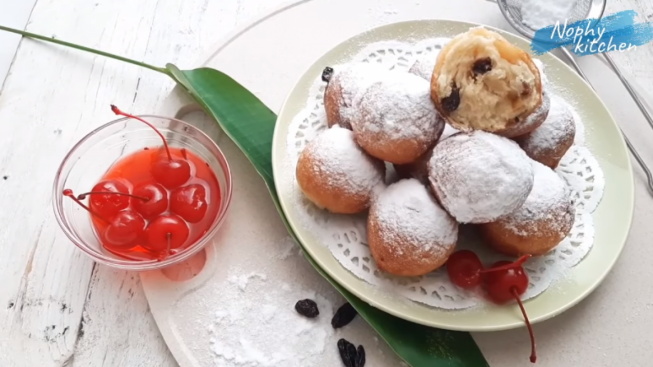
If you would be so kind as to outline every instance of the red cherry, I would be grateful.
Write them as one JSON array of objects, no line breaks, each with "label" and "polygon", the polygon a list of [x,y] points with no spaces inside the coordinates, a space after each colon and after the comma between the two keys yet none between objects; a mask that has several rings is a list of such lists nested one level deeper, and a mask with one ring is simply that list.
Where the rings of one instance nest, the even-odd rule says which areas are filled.
[{"label": "red cherry", "polygon": [[[514,287],[519,295],[524,293],[528,287],[529,280],[520,264],[511,268],[484,273],[484,281],[488,295],[492,301],[498,304],[502,304],[514,299],[512,291]],[[514,264],[507,261],[499,261],[492,266],[489,270],[500,267]]]},{"label": "red cherry", "polygon": [[455,285],[464,289],[472,289],[479,285],[481,281],[481,270],[483,270],[483,266],[479,258],[474,252],[467,250],[461,250],[452,254],[447,261],[447,272],[450,279]]},{"label": "red cherry", "polygon": [[136,186],[134,190],[134,195],[136,195],[140,198],[132,198],[132,205],[133,209],[142,215],[145,219],[151,219],[166,211],[169,203],[167,190],[160,184],[153,182],[145,182]]},{"label": "red cherry", "polygon": [[189,228],[187,224],[183,219],[176,215],[172,214],[168,215],[162,215],[158,217],[148,225],[145,231],[146,243],[145,247],[153,251],[166,251],[167,254],[170,249],[174,249],[183,245],[189,236]]},{"label": "red cherry", "polygon": [[169,189],[173,189],[186,183],[191,178],[191,168],[188,161],[180,159],[170,159],[164,156],[165,157],[157,157],[154,161],[152,167],[152,174],[155,180],[164,186]]},{"label": "red cherry", "polygon": [[107,243],[114,246],[127,247],[133,247],[138,239],[143,235],[146,225],[145,221],[141,215],[131,210],[126,210],[118,213],[111,221],[110,225],[106,230],[104,234],[104,238]]},{"label": "red cherry", "polygon": [[488,295],[491,300],[499,304],[502,304],[514,299],[518,304],[523,315],[528,330],[531,343],[531,351],[530,362],[535,363],[537,358],[534,333],[523,304],[520,297],[527,290],[529,281],[528,277],[521,265],[531,256],[526,255],[514,262],[504,261],[500,261],[496,263],[489,269],[481,271]]},{"label": "red cherry", "polygon": [[[106,180],[98,183],[93,187],[92,192],[97,192],[97,194],[90,195],[90,208],[98,214],[107,218],[111,218],[120,211],[127,208],[129,205],[129,196],[119,194],[129,194],[129,188],[123,183],[116,180]],[[88,193],[77,196],[80,200],[84,200]]]},{"label": "red cherry", "polygon": [[200,184],[191,184],[175,189],[171,195],[171,211],[181,217],[188,222],[193,223],[200,222],[205,216],[208,206],[206,199],[206,191],[204,186]]},{"label": "red cherry", "polygon": [[172,189],[181,186],[189,180],[191,175],[191,170],[190,165],[185,156],[184,159],[173,159],[165,137],[150,123],[139,117],[123,112],[115,106],[111,105],[112,110],[115,114],[135,119],[144,123],[154,130],[159,136],[163,143],[166,155],[165,157],[158,157],[154,161],[152,167],[152,174],[156,180],[168,189]]}]

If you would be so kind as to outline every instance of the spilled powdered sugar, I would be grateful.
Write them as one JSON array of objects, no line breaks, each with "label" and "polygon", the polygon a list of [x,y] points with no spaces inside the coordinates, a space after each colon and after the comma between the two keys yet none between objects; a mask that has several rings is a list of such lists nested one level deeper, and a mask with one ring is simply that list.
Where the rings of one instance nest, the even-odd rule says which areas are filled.
[{"label": "spilled powdered sugar", "polygon": [[[210,336],[210,346],[216,366],[235,367],[300,367],[309,366],[320,367],[329,339],[333,333],[329,317],[310,319],[298,315],[294,308],[294,301],[309,297],[317,302],[320,312],[330,316],[334,313],[333,307],[328,300],[315,292],[291,290],[288,285],[274,286],[266,284],[266,276],[258,273],[242,274],[236,270],[232,270],[226,287],[220,289],[220,298],[224,301],[214,305],[213,321],[209,327]],[[238,302],[243,292],[255,296],[256,301]]]},{"label": "spilled powdered sugar", "polygon": [[347,190],[352,193],[365,195],[382,187],[384,182],[377,162],[365,154],[355,141],[351,131],[336,125],[323,132],[308,145],[302,154],[308,154],[313,157],[313,167],[316,177],[326,178],[326,182],[332,187]]},{"label": "spilled powdered sugar", "polygon": [[435,147],[429,166],[434,189],[443,206],[461,223],[479,223],[492,221],[517,209],[525,200],[533,185],[533,170],[530,159],[516,143],[506,138],[481,131],[475,131],[471,133],[458,134],[444,140]]},{"label": "spilled powdered sugar", "polygon": [[521,236],[527,236],[539,233],[532,233],[538,230],[538,226],[533,224],[545,221],[548,223],[547,230],[553,230],[564,236],[562,229],[567,227],[573,220],[573,214],[568,211],[571,202],[570,191],[562,178],[549,168],[538,162],[533,161],[534,175],[534,184],[531,192],[523,205],[516,211],[500,219],[506,228]]},{"label": "spilled powdered sugar", "polygon": [[526,137],[519,139],[521,144],[526,150],[537,154],[548,151],[553,151],[566,139],[571,135],[575,133],[575,129],[574,118],[572,112],[569,108],[568,104],[563,103],[561,97],[554,95],[551,99],[551,107],[548,115],[543,124],[532,132]]},{"label": "spilled powdered sugar", "polygon": [[389,140],[402,140],[413,139],[422,140],[429,136],[435,136],[442,125],[430,95],[429,83],[422,78],[412,74],[398,71],[388,71],[383,76],[382,81],[374,83],[366,89],[364,93],[359,93],[352,104],[360,109],[361,120],[353,126],[357,134],[371,133],[375,134],[380,133]]},{"label": "spilled powdered sugar", "polygon": [[535,30],[553,25],[558,21],[562,23],[570,16],[572,11],[576,4],[577,0],[522,0],[520,4],[520,8],[523,23]]},{"label": "spilled powdered sugar", "polygon": [[393,249],[396,254],[402,254],[405,246],[413,247],[408,251],[415,253],[445,254],[457,242],[458,224],[444,209],[439,206],[424,186],[417,179],[405,179],[391,185],[380,194],[372,210],[375,214],[374,218],[378,224],[381,234],[386,239],[385,243],[392,243],[397,245]]}]

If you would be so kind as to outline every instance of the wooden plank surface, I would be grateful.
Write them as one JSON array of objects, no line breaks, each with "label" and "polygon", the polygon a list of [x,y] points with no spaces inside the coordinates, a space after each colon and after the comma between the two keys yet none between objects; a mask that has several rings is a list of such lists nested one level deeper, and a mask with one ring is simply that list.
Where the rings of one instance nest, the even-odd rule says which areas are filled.
[{"label": "wooden plank surface", "polygon": [[[175,85],[164,76],[126,64],[31,40],[22,40],[0,96],[0,195],[0,280],[0,366],[176,366],[151,316],[138,278],[135,274],[94,264],[72,245],[58,228],[51,207],[51,187],[57,167],[65,154],[76,141],[92,129],[114,118],[108,107],[111,102],[136,113],[158,112],[164,108],[163,101]],[[266,9],[276,7],[282,0],[93,0],[39,0],[32,13],[27,30],[98,48],[154,64],[172,62],[182,67],[193,67],[233,28],[248,21]],[[633,75],[653,96],[653,44],[634,51],[614,55],[620,66]],[[653,19],[653,4],[648,0],[611,0],[608,5],[608,13],[633,8],[644,18]],[[5,50],[10,46],[0,42],[0,49]]]}]

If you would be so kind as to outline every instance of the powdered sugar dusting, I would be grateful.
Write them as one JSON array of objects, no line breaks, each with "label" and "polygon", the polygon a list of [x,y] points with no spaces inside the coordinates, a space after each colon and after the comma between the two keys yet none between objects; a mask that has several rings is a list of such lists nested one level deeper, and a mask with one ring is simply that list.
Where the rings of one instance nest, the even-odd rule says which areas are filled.
[{"label": "powdered sugar dusting", "polygon": [[500,219],[506,228],[521,236],[538,235],[537,231],[544,228],[534,224],[547,222],[546,230],[557,233],[563,237],[567,235],[566,230],[573,221],[573,213],[568,210],[571,206],[570,192],[563,179],[552,170],[538,162],[533,161],[534,175],[534,184],[531,192],[523,205],[514,212]]},{"label": "powdered sugar dusting", "polygon": [[523,23],[535,30],[553,25],[558,21],[562,22],[571,15],[571,12],[576,4],[577,0],[521,0],[521,14]]},{"label": "powdered sugar dusting", "polygon": [[374,82],[380,80],[386,71],[381,66],[365,63],[352,63],[350,64],[339,65],[334,67],[333,81],[339,83],[341,88],[340,115],[343,120],[353,123],[358,120],[358,112],[360,110],[353,105],[354,99],[360,92],[365,90]]},{"label": "powdered sugar dusting", "polygon": [[458,225],[448,213],[440,207],[424,186],[417,179],[405,179],[391,185],[380,194],[372,209],[382,236],[386,239],[386,243],[395,244],[393,251],[397,254],[402,254],[405,249],[404,246],[410,246],[410,253],[434,254],[443,255],[457,242]]},{"label": "powdered sugar dusting", "polygon": [[409,72],[421,77],[426,80],[430,82],[434,71],[437,58],[439,54],[439,50],[424,55],[418,59],[416,61],[410,69]]},{"label": "powdered sugar dusting", "polygon": [[530,152],[537,154],[555,150],[559,145],[571,136],[575,135],[575,130],[574,119],[571,110],[563,102],[560,96],[554,95],[551,99],[551,108],[545,122],[527,136],[520,140],[520,145]]},{"label": "powdered sugar dusting", "polygon": [[440,140],[443,140],[454,134],[461,132],[450,125],[447,123],[440,138]]},{"label": "powdered sugar dusting", "polygon": [[241,291],[245,291],[245,290],[251,279],[257,278],[263,281],[267,281],[267,276],[263,274],[257,273],[251,273],[246,275],[233,275],[228,278],[229,282],[236,285]]},{"label": "powdered sugar dusting", "polygon": [[536,66],[537,67],[540,74],[542,85],[543,90],[547,88],[548,88],[549,84],[548,78],[546,75],[545,70],[545,66],[541,60],[533,57],[533,61]]},{"label": "powdered sugar dusting", "polygon": [[324,180],[329,186],[355,194],[367,195],[383,186],[384,178],[381,174],[378,161],[368,156],[355,142],[352,131],[334,125],[333,127],[323,132],[305,147],[306,152],[302,152],[313,157],[314,174]]},{"label": "powdered sugar dusting", "polygon": [[356,134],[379,133],[389,141],[412,140],[436,140],[443,128],[443,122],[436,110],[430,96],[429,82],[415,75],[399,71],[389,71],[384,76],[383,80],[372,84],[354,100],[354,105],[360,108],[361,120],[353,126]]},{"label": "powdered sugar dusting", "polygon": [[525,201],[533,186],[533,170],[531,161],[516,143],[506,138],[481,131],[475,131],[471,133],[460,133],[445,139],[436,146],[429,164],[429,169],[432,186],[445,209],[461,223],[479,223],[490,222],[517,209]]}]

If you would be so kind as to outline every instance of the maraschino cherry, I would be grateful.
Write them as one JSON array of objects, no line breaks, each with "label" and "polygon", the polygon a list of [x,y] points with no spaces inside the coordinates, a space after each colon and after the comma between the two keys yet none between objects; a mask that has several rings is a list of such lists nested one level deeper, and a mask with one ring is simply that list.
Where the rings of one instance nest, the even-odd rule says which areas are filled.
[{"label": "maraschino cherry", "polygon": [[529,282],[528,277],[523,268],[522,265],[531,255],[524,255],[514,262],[504,261],[497,262],[487,269],[480,272],[483,276],[483,282],[488,295],[491,300],[498,304],[503,304],[511,300],[515,300],[518,304],[522,313],[527,326],[531,342],[531,351],[530,362],[536,363],[536,350],[534,333],[526,312],[522,302],[520,296],[526,292]]},{"label": "maraschino cherry", "polygon": [[91,209],[83,203],[79,197],[75,197],[73,191],[69,189],[64,189],[63,195],[69,197],[78,204],[94,216],[109,225],[101,236],[111,245],[119,247],[134,247],[135,243],[143,234],[146,227],[146,223],[142,216],[130,210],[122,211],[109,219]]},{"label": "maraschino cherry", "polygon": [[167,190],[161,185],[155,182],[145,182],[138,185],[134,188],[134,195],[131,203],[134,210],[141,214],[145,218],[149,220],[152,219],[166,211],[169,203]]},{"label": "maraschino cherry", "polygon": [[136,245],[136,241],[140,239],[144,232],[146,227],[146,223],[142,216],[131,210],[120,211],[116,216],[112,218],[110,226],[105,230],[104,237],[108,244],[121,247],[125,246],[132,247]]},{"label": "maraschino cherry", "polygon": [[481,284],[481,272],[483,269],[483,264],[474,252],[467,250],[461,250],[453,253],[446,262],[448,276],[455,285],[464,289],[472,289]]},{"label": "maraschino cherry", "polygon": [[171,211],[190,223],[196,223],[201,221],[204,217],[207,211],[208,205],[206,201],[206,191],[203,185],[199,184],[191,184],[175,189],[171,194]]},{"label": "maraschino cherry", "polygon": [[87,193],[80,195],[80,200],[84,200],[86,195],[93,193],[89,201],[91,208],[98,214],[108,218],[116,214],[129,206],[129,199],[128,195],[115,195],[116,193],[121,194],[129,194],[129,189],[125,184],[116,180],[106,180],[98,183],[93,187],[91,193]]},{"label": "maraschino cherry", "polygon": [[483,282],[488,298],[498,304],[504,304],[513,299],[518,303],[528,329],[531,342],[531,354],[530,359],[531,363],[536,363],[536,351],[534,333],[520,297],[526,292],[529,284],[529,279],[522,266],[530,257],[530,255],[522,256],[514,262],[504,261],[497,262],[487,269],[483,269],[483,264],[474,252],[467,250],[461,250],[452,254],[447,261],[447,273],[452,283],[464,289],[473,289]]},{"label": "maraschino cherry", "polygon": [[149,249],[156,252],[161,251],[165,251],[165,253],[169,253],[171,249],[175,249],[181,246],[188,238],[190,232],[188,225],[183,219],[178,216],[173,214],[159,216],[146,227],[145,234],[147,240],[145,246]]},{"label": "maraschino cherry", "polygon": [[191,167],[189,163],[186,159],[174,159],[170,152],[166,139],[153,125],[143,119],[124,112],[114,105],[110,105],[112,110],[115,114],[135,119],[144,123],[151,127],[162,139],[165,151],[165,155],[161,155],[156,158],[152,164],[152,176],[160,183],[168,189],[173,189],[182,185],[190,179],[191,175]]}]

